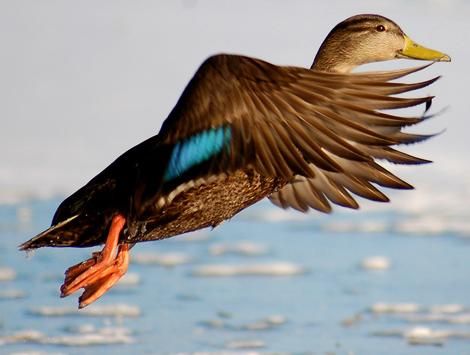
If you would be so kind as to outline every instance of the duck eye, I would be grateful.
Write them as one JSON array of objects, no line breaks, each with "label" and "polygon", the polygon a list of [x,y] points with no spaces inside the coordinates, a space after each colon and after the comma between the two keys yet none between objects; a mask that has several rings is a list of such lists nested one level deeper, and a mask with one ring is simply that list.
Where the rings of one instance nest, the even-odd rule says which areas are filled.
[{"label": "duck eye", "polygon": [[382,32],[385,31],[385,27],[382,25],[378,25],[376,28],[376,29],[378,32]]}]

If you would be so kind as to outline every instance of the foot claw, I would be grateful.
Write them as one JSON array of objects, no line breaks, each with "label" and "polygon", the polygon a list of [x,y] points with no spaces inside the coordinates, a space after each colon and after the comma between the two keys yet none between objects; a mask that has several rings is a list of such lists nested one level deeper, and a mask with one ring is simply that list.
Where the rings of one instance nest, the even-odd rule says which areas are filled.
[{"label": "foot claw", "polygon": [[84,287],[85,290],[79,298],[79,308],[83,308],[101,297],[105,293],[125,274],[125,270],[121,270],[118,268],[117,270],[110,274],[97,280],[88,286]]},{"label": "foot claw", "polygon": [[[98,261],[97,255],[93,255],[92,258],[77,264],[68,268],[65,273],[64,285],[62,285],[61,290],[61,292],[65,285],[69,284],[81,274],[86,270],[95,265]],[[92,253],[95,254],[97,253]]]},{"label": "foot claw", "polygon": [[61,287],[61,297],[65,297],[77,291],[81,288],[85,289],[79,300],[79,308],[83,308],[95,301],[105,293],[126,273],[129,261],[129,244],[124,244],[118,245],[119,235],[125,223],[125,219],[120,215],[116,215],[113,219],[105,246],[102,251],[93,253],[91,258],[75,265],[66,270],[64,283]]}]

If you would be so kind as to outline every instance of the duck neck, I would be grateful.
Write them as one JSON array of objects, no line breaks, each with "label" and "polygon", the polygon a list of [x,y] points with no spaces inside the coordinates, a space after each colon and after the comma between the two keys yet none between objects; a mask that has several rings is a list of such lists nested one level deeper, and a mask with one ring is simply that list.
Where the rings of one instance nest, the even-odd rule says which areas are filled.
[{"label": "duck neck", "polygon": [[[357,55],[357,54],[362,52],[363,47],[359,50],[356,46],[352,46],[351,39],[346,39],[337,31],[333,29],[323,42],[320,47],[312,65],[311,69],[320,71],[345,74],[350,72],[359,65],[363,64],[364,61],[362,57]],[[352,47],[355,50],[351,50]]]},{"label": "duck neck", "polygon": [[358,65],[352,61],[349,53],[346,53],[342,50],[333,46],[329,46],[324,44],[320,48],[316,56],[312,65],[311,64],[311,69],[326,72],[346,74],[350,72]]}]

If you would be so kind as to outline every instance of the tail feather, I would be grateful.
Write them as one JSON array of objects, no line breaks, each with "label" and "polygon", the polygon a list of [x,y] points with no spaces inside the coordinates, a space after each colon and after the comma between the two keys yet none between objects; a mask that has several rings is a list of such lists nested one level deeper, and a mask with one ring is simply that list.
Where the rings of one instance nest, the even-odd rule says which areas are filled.
[{"label": "tail feather", "polygon": [[104,239],[103,234],[108,226],[108,221],[102,219],[98,220],[92,220],[89,216],[83,217],[81,214],[77,214],[65,220],[53,225],[36,236],[29,240],[19,246],[19,250],[25,251],[42,247],[87,247],[97,245],[103,242]]},{"label": "tail feather", "polygon": [[72,221],[76,219],[80,215],[75,215],[65,220],[50,227],[34,237],[19,246],[19,250],[27,250],[39,248],[45,246],[55,246],[60,244],[64,244],[64,238],[58,238],[59,235],[62,235],[64,226],[68,226]]}]

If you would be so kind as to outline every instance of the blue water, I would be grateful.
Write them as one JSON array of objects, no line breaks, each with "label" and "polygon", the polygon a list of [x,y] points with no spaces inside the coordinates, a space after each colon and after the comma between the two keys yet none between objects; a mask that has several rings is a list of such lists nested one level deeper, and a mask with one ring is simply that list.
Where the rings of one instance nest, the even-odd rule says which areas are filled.
[{"label": "blue water", "polygon": [[[75,315],[49,317],[31,314],[33,310],[43,306],[60,307],[77,307],[77,296],[59,299],[59,288],[65,268],[89,257],[91,249],[42,249],[27,258],[16,246],[47,226],[59,200],[27,202],[20,205],[0,206],[0,266],[16,270],[16,279],[9,281],[0,281],[0,290],[19,290],[26,294],[21,298],[0,300],[0,340],[24,330],[36,330],[44,333],[44,338],[77,335],[71,329],[86,325],[98,329],[105,327],[121,327],[127,329],[132,343],[122,344],[74,346],[66,345],[42,344],[32,341],[0,342],[0,354],[28,351],[74,354],[106,352],[124,354],[163,354],[203,352],[218,353],[229,351],[244,353],[249,350],[264,353],[405,354],[470,354],[470,340],[450,337],[440,346],[424,345],[409,345],[404,337],[374,336],[374,332],[398,329],[405,331],[419,325],[439,330],[455,330],[470,333],[470,323],[456,324],[442,322],[411,323],[399,314],[374,314],[368,309],[377,302],[420,304],[424,314],[429,306],[445,304],[460,304],[468,310],[470,290],[469,271],[470,239],[444,233],[440,235],[410,235],[385,230],[376,232],[329,231],[324,226],[343,220],[399,220],[403,217],[393,212],[342,212],[327,217],[312,213],[305,219],[270,222],[264,217],[276,208],[267,203],[257,205],[212,231],[207,231],[207,238],[184,242],[185,236],[137,245],[132,251],[133,255],[145,252],[165,253],[176,252],[187,254],[192,260],[188,263],[171,267],[152,265],[131,264],[129,272],[141,276],[138,284],[113,289],[89,309],[106,305],[124,304],[141,309],[138,317],[112,316],[92,317]],[[281,261],[296,264],[308,270],[305,274],[289,276],[196,277],[192,273],[198,266],[209,264],[261,264]],[[222,243],[236,243],[242,240],[267,246],[268,253],[257,256],[231,254],[216,256],[209,254],[211,245]],[[363,258],[380,254],[391,261],[391,268],[381,271],[366,271],[358,266]],[[260,330],[249,330],[271,316],[278,316],[279,323]],[[343,326],[342,321],[359,314],[360,320],[350,326]],[[253,341],[242,349],[236,349],[235,341]]]}]

